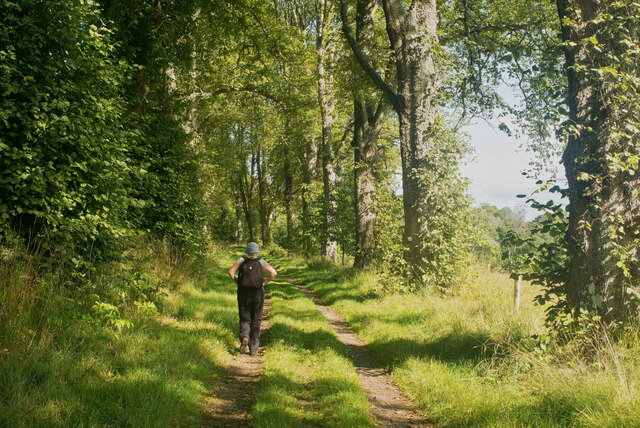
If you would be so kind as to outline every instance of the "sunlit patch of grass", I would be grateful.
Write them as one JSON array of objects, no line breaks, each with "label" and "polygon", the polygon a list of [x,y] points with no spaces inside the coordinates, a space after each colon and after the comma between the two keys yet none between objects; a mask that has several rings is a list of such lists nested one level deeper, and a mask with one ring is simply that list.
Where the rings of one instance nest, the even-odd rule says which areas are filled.
[{"label": "sunlit patch of grass", "polygon": [[515,427],[529,426],[536,427],[592,426],[617,427],[640,425],[640,338],[636,328],[615,344],[605,339],[594,355],[581,355],[568,348],[545,353],[536,348],[532,336],[544,332],[542,308],[534,306],[532,301],[538,290],[525,282],[522,286],[520,311],[515,310],[513,300],[513,281],[505,274],[477,266],[474,280],[446,292],[376,295],[375,275],[316,264],[307,267],[301,260],[280,259],[274,261],[292,275],[308,284],[324,299],[339,310],[392,373],[395,379],[405,392],[438,426]]},{"label": "sunlit patch of grass", "polygon": [[345,354],[344,347],[335,336],[331,327],[312,302],[291,284],[276,279],[270,286],[272,297],[272,312],[269,342],[264,358],[265,368],[251,421],[253,426],[268,427],[297,427],[320,426],[364,427],[372,426],[368,415],[369,403],[360,386],[352,364]]}]

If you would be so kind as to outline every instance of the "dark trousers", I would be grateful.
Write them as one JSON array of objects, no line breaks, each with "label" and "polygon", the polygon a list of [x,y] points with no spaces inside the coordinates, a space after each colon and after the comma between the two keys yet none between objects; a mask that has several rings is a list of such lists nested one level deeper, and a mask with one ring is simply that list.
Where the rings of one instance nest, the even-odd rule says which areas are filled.
[{"label": "dark trousers", "polygon": [[260,341],[260,327],[263,313],[264,299],[265,297],[264,288],[259,289],[238,287],[237,294],[239,317],[239,337],[241,341],[243,337],[249,337],[249,346],[250,352],[257,352]]}]

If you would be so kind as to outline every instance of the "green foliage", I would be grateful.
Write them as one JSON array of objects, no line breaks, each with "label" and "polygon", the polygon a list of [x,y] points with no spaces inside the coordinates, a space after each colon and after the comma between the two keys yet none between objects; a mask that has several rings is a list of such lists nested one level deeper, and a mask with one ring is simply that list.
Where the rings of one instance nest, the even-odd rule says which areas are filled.
[{"label": "green foliage", "polygon": [[[618,305],[624,305],[623,309],[615,307],[613,318],[608,314],[602,316],[614,325],[625,321],[627,317],[634,318],[640,314],[640,304],[638,282],[640,275],[640,262],[636,255],[640,242],[640,219],[633,203],[638,198],[637,175],[640,141],[640,42],[640,4],[633,1],[610,1],[601,8],[591,21],[580,25],[592,25],[596,30],[592,36],[584,38],[578,42],[583,45],[589,59],[588,63],[575,64],[575,72],[586,79],[592,86],[602,104],[603,116],[594,119],[594,124],[566,124],[564,130],[570,137],[583,138],[594,133],[601,143],[601,152],[588,161],[605,165],[594,173],[587,168],[577,177],[585,185],[585,194],[597,194],[590,206],[598,215],[608,239],[606,253],[616,264],[608,274],[612,280],[615,276]],[[620,193],[611,204],[607,199],[607,191],[614,192],[615,183],[620,183]],[[590,233],[591,225],[587,222],[580,227],[580,233]],[[577,28],[578,23],[567,19],[566,26]]]},{"label": "green foliage", "polygon": [[128,231],[122,215],[131,207],[140,203],[131,196],[132,179],[140,170],[131,163],[129,149],[134,138],[122,125],[125,109],[122,99],[124,81],[128,68],[114,57],[114,48],[110,31],[101,21],[98,8],[90,2],[49,1],[45,2],[27,0],[18,3],[6,1],[0,2],[0,14],[3,18],[0,28],[0,91],[3,95],[0,106],[0,217],[5,224],[24,231],[45,232],[57,242],[65,242],[80,252],[96,254],[106,249],[110,238],[122,236]]},{"label": "green foliage", "polygon": [[524,208],[513,209],[506,207],[499,209],[493,205],[483,204],[478,208],[474,209],[474,226],[479,234],[479,238],[473,247],[474,254],[481,260],[503,268],[513,272],[522,270],[524,266],[524,251],[521,240],[531,237],[531,225],[524,219]]},{"label": "green foliage", "polygon": [[[639,75],[638,68],[640,34],[638,28],[640,9],[637,2],[625,1],[600,2],[593,9],[581,2],[559,2],[563,43],[558,43],[567,55],[565,74],[570,80],[568,84],[561,82],[563,87],[571,89],[566,109],[561,102],[553,109],[545,111],[532,104],[533,110],[564,119],[564,123],[551,122],[547,127],[555,129],[559,142],[568,146],[563,159],[569,181],[571,199],[569,227],[564,225],[566,215],[551,202],[547,207],[554,218],[547,221],[546,231],[560,237],[567,231],[571,234],[563,244],[570,252],[555,251],[555,260],[540,261],[542,276],[547,278],[547,288],[552,295],[545,300],[559,301],[551,308],[550,318],[580,319],[584,308],[589,318],[598,312],[614,324],[638,313],[636,279],[639,269],[635,254],[638,244],[638,221],[633,202],[636,196],[635,168],[637,164],[638,136]],[[603,272],[594,284],[581,273],[575,264],[571,269],[571,279],[566,274],[573,260],[581,260],[575,263],[603,266]],[[545,70],[563,61],[550,55],[542,58]],[[564,303],[564,283],[571,285],[572,308]],[[537,79],[549,79],[540,68],[530,75]],[[549,94],[550,100],[558,97],[554,93],[538,89],[537,94]],[[550,54],[556,50],[548,48]]]},{"label": "green foliage", "polygon": [[140,229],[148,231],[154,236],[167,239],[171,244],[183,250],[185,254],[202,256],[206,250],[204,227],[207,217],[207,210],[203,202],[204,196],[203,186],[199,178],[199,166],[197,154],[190,146],[188,137],[180,127],[180,123],[170,116],[170,112],[162,107],[152,113],[148,113],[140,118],[142,122],[135,126],[142,134],[140,143],[136,150],[135,157],[137,161],[147,166],[146,173],[136,182],[135,193],[138,199],[145,201],[139,210],[132,210],[128,213],[131,222]]},{"label": "green foliage", "polygon": [[494,206],[486,204],[481,204],[481,206],[473,210],[473,216],[474,226],[478,232],[478,242],[473,246],[472,251],[477,258],[481,261],[496,264],[501,260],[501,252],[499,231],[503,224],[503,220],[501,216],[501,210]]},{"label": "green foliage", "polygon": [[133,324],[128,320],[121,317],[118,308],[112,304],[96,301],[92,307],[95,317],[104,325],[114,329],[115,331],[119,332],[133,327]]},{"label": "green foliage", "polygon": [[402,240],[402,234],[404,227],[402,208],[402,196],[394,193],[392,189],[385,189],[383,180],[379,185],[375,196],[376,216],[375,255],[374,263],[377,273],[385,280],[380,283],[380,289],[387,291],[395,291],[408,288],[406,283],[403,279],[405,268]]},{"label": "green foliage", "polygon": [[159,6],[153,1],[132,2],[116,0],[104,0],[102,14],[113,22],[113,37],[118,43],[117,55],[132,66],[134,71],[126,88],[128,114],[124,121],[125,126],[137,135],[136,144],[131,151],[132,159],[145,170],[134,182],[132,192],[137,199],[143,202],[127,212],[127,219],[135,228],[150,232],[153,236],[167,240],[188,255],[202,256],[205,251],[204,225],[208,214],[203,200],[204,192],[200,172],[199,152],[194,140],[195,134],[187,132],[189,121],[188,103],[183,102],[193,64],[192,54],[195,48],[193,40],[182,36],[183,32],[195,29],[195,22],[192,16],[198,6],[194,3],[166,4]]},{"label": "green foliage", "polygon": [[[534,208],[543,213],[532,222],[531,235],[525,238],[516,238],[513,242],[521,248],[524,256],[524,262],[522,266],[525,272],[524,279],[541,288],[542,293],[536,297],[536,302],[540,305],[545,307],[547,326],[559,332],[567,329],[564,315],[570,313],[566,300],[566,294],[565,285],[568,273],[568,261],[566,236],[567,226],[567,212],[563,205],[550,200],[546,203],[541,203],[530,197],[527,201]],[[556,185],[551,186],[551,182],[545,183],[538,181],[542,190],[547,190],[553,194],[558,194],[561,198],[566,197],[567,191]]]},{"label": "green foliage", "polygon": [[344,253],[354,255],[356,251],[355,238],[355,198],[354,181],[352,164],[350,164],[348,170],[339,175],[342,177],[336,186],[336,235],[338,243]]},{"label": "green foliage", "polygon": [[458,135],[442,121],[434,125],[436,138],[437,150],[433,150],[426,164],[413,172],[418,175],[420,184],[428,196],[426,203],[419,207],[419,215],[427,219],[428,230],[424,230],[421,244],[425,249],[424,254],[428,255],[426,271],[418,273],[422,276],[417,283],[430,287],[449,287],[466,274],[469,263],[469,252],[475,241],[470,214],[471,206],[471,198],[465,193],[469,182],[459,174],[459,165],[468,148]]},{"label": "green foliage", "polygon": [[[11,268],[0,258],[0,338],[0,426],[102,426],[115,424],[125,426],[198,426],[204,418],[203,404],[213,391],[223,388],[226,380],[221,369],[221,362],[231,357],[236,342],[237,310],[234,287],[221,267],[233,262],[226,256],[218,260],[207,259],[207,267],[215,269],[206,282],[191,276],[180,264],[157,251],[149,253],[145,265],[136,267],[133,276],[143,283],[149,283],[148,277],[169,271],[183,276],[174,290],[169,290],[161,314],[156,314],[149,301],[136,309],[124,306],[121,302],[95,304],[95,323],[74,314],[79,306],[68,302],[72,296],[51,277],[41,288],[30,279],[36,266],[32,257],[22,257],[15,251]],[[105,289],[115,288],[102,282],[99,287]],[[155,250],[162,249],[162,245],[154,245]],[[18,321],[24,322],[16,329]]]},{"label": "green foliage", "polygon": [[[150,231],[154,236],[169,240],[189,255],[203,254],[205,211],[198,159],[182,126],[178,96],[166,75],[168,64],[176,60],[167,55],[154,57],[143,63],[151,37],[159,36],[141,31],[155,17],[132,14],[132,22],[117,21],[115,30],[106,26],[100,9],[93,2],[27,1],[22,3],[2,2],[1,11],[4,18],[0,33],[3,49],[0,53],[2,103],[0,127],[0,183],[1,189],[0,216],[10,227],[29,233],[48,234],[54,246],[63,244],[81,256],[73,262],[77,266],[86,264],[88,256],[114,257],[120,248],[113,239],[130,235],[133,228]],[[103,12],[110,18],[110,6],[126,9],[127,5],[104,4]],[[162,36],[165,41],[171,36],[172,26]]]}]

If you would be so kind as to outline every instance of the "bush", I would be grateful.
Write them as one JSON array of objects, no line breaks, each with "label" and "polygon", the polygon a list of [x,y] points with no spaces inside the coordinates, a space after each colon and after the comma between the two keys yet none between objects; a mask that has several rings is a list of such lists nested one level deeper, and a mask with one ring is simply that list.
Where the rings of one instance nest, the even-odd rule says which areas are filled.
[{"label": "bush", "polygon": [[128,151],[133,137],[121,125],[126,107],[122,101],[123,85],[129,68],[114,59],[114,50],[109,31],[103,24],[98,7],[90,2],[46,1],[26,0],[19,2],[0,1],[0,13],[3,17],[0,27],[0,92],[4,95],[0,101],[0,219],[23,234],[39,233],[59,243],[64,242],[78,253],[90,254],[95,257],[110,249],[110,241],[126,233],[122,214],[137,202],[130,194],[132,175],[139,173],[131,164]]}]

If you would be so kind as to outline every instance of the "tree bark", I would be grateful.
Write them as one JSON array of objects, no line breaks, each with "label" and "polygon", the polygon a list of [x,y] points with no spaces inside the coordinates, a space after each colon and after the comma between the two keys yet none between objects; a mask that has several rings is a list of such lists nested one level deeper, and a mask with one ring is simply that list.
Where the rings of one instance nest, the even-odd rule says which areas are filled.
[{"label": "tree bark", "polygon": [[337,262],[337,242],[335,238],[335,220],[336,204],[334,192],[336,178],[335,173],[332,144],[332,130],[335,114],[335,100],[333,94],[333,80],[329,71],[332,67],[334,62],[335,43],[330,36],[329,29],[332,4],[327,0],[317,0],[316,8],[318,28],[316,41],[318,82],[317,86],[322,126],[322,139],[321,148],[323,183],[323,218],[321,255],[334,262]]},{"label": "tree bark", "polygon": [[[375,172],[375,165],[378,155],[378,139],[389,104],[377,97],[375,92],[363,80],[361,73],[353,73],[356,86],[354,97],[354,134],[353,138],[354,158],[355,215],[356,251],[354,262],[354,267],[366,270],[372,270],[374,266],[375,250],[375,226],[376,218],[375,195],[377,187]],[[374,22],[377,5],[377,0],[359,0],[357,4],[356,21],[356,42],[360,49],[365,55],[370,56],[376,48],[375,43]],[[378,74],[383,71],[377,70]]]},{"label": "tree bark", "polygon": [[286,247],[288,250],[292,250],[294,245],[293,218],[292,212],[293,198],[293,179],[291,162],[289,156],[285,156],[284,161],[284,193],[285,205],[286,227],[287,232],[286,239]]},{"label": "tree bark", "polygon": [[234,239],[236,244],[242,244],[244,240],[243,232],[242,217],[242,204],[239,192],[239,190],[234,191],[235,201],[235,210],[236,228],[234,234]]},{"label": "tree bark", "polygon": [[354,261],[354,267],[366,270],[372,270],[374,266],[376,238],[376,219],[377,213],[375,197],[377,189],[377,180],[375,172],[375,166],[379,151],[378,142],[378,137],[384,121],[383,117],[387,109],[388,104],[380,102],[373,114],[370,109],[374,105],[364,100],[356,100],[354,107],[354,170],[356,241],[356,253]]},{"label": "tree bark", "polygon": [[[605,20],[597,19],[604,13],[615,13],[608,2],[592,0],[557,0],[560,19],[569,18],[576,21],[576,26],[562,25],[562,40],[573,43],[565,51],[565,68],[568,80],[569,123],[574,126],[576,132],[570,132],[563,160],[569,187],[569,220],[567,234],[569,268],[566,286],[567,302],[570,308],[577,310],[584,309],[601,316],[607,321],[624,320],[629,316],[627,288],[629,281],[620,265],[619,248],[629,248],[627,265],[632,264],[631,274],[637,274],[637,250],[634,246],[634,233],[640,222],[640,202],[633,192],[640,186],[637,174],[632,175],[624,171],[611,170],[609,156],[625,151],[631,156],[640,154],[638,143],[622,146],[612,135],[611,128],[620,112],[624,111],[623,106],[615,105],[617,87],[606,83],[594,70],[613,65],[611,57],[617,55],[621,58],[620,46]],[[599,47],[595,50],[592,43],[581,42],[592,37],[598,41]],[[622,231],[612,238],[612,232]]]},{"label": "tree bark", "polygon": [[316,175],[315,172],[318,153],[318,149],[317,145],[313,139],[309,139],[304,143],[305,151],[304,162],[302,166],[302,185],[300,193],[301,202],[302,232],[303,236],[302,245],[303,252],[308,256],[311,252],[311,246],[312,242],[311,235],[311,219],[309,209],[309,197],[311,187]]},{"label": "tree bark", "polygon": [[306,179],[300,193],[301,203],[301,211],[302,233],[302,251],[304,255],[310,255],[311,251],[311,242],[310,217],[309,212],[308,189],[307,183]]},{"label": "tree bark", "polygon": [[399,118],[402,167],[403,201],[405,226],[403,239],[405,260],[407,264],[407,275],[410,283],[421,285],[422,275],[429,270],[429,262],[432,257],[423,244],[429,235],[429,221],[424,210],[429,200],[430,189],[421,182],[424,172],[435,167],[430,161],[430,156],[436,149],[434,139],[433,126],[439,113],[433,58],[433,50],[437,42],[437,21],[436,0],[414,0],[410,8],[406,9],[403,0],[383,0],[388,35],[395,55],[396,73],[398,85],[397,97],[394,106]]},{"label": "tree bark", "polygon": [[260,224],[262,244],[266,246],[271,243],[272,239],[270,224],[270,213],[269,204],[267,200],[267,181],[264,170],[265,166],[264,153],[261,146],[258,149],[257,169],[259,197],[259,206]]},{"label": "tree bark", "polygon": [[256,242],[256,231],[254,215],[253,196],[255,184],[255,168],[256,158],[255,154],[250,154],[251,165],[251,169],[247,171],[247,166],[245,162],[242,163],[239,184],[240,182],[240,194],[248,232],[249,234],[249,242]]}]

